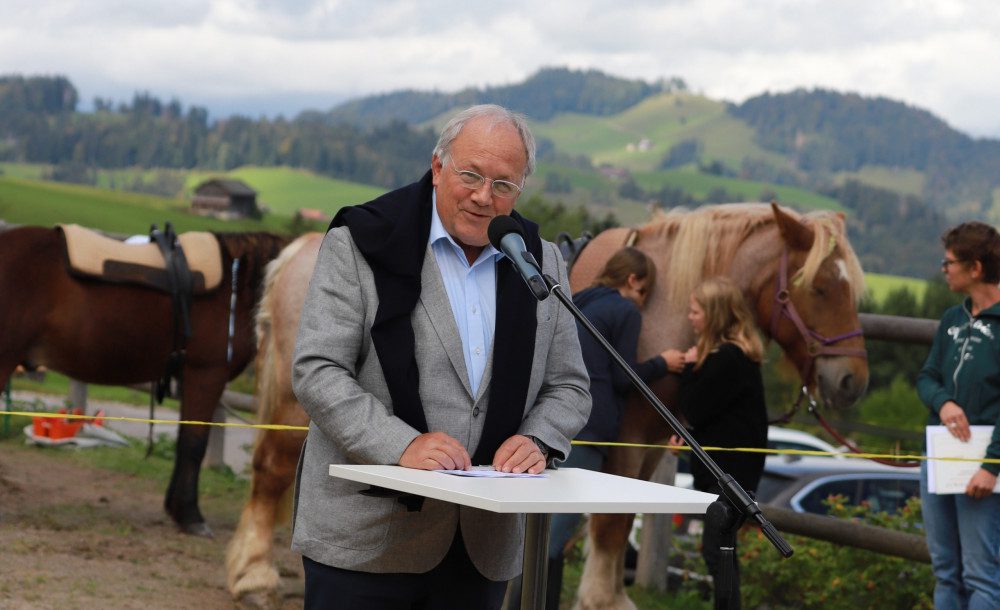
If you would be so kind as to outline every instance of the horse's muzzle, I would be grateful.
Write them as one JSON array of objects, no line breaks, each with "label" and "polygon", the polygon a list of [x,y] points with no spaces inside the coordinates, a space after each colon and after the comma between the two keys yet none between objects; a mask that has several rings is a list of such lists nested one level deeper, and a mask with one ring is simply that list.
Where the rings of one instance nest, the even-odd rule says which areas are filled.
[{"label": "horse's muzzle", "polygon": [[866,390],[868,381],[868,374],[867,361],[861,358],[844,356],[818,357],[816,364],[816,380],[820,396],[827,405],[834,408],[843,409],[851,407],[862,397]]}]

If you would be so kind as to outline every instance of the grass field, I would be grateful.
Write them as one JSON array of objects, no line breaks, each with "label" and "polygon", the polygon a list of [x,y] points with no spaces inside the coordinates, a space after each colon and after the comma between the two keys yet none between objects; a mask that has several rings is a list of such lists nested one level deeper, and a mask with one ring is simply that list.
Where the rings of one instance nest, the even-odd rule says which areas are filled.
[{"label": "grass field", "polygon": [[10,223],[52,226],[62,223],[74,223],[118,234],[147,234],[151,224],[156,223],[162,226],[165,221],[171,221],[177,231],[204,230],[223,231],[284,230],[288,218],[267,217],[262,221],[247,220],[225,221],[189,214],[185,203],[177,200],[147,195],[108,190],[85,186],[7,177],[0,176],[0,217]]},{"label": "grass field", "polygon": [[28,179],[41,180],[50,169],[50,166],[41,164],[2,163],[1,163],[0,164],[0,177],[7,177]]},{"label": "grass field", "polygon": [[[16,375],[11,378],[10,386],[12,390],[34,392],[46,394],[65,396],[69,395],[70,378],[54,371],[46,371],[42,380],[34,380],[26,376]],[[87,384],[87,397],[97,400],[111,401],[134,405],[149,405],[149,393],[124,386],[106,386],[94,384]],[[162,404],[172,408],[176,408],[180,405],[176,399],[166,398]]]},{"label": "grass field", "polygon": [[[764,150],[754,143],[752,130],[742,122],[727,113],[724,103],[686,92],[676,92],[651,97],[619,114],[607,117],[567,113],[561,114],[549,121],[531,124],[536,134],[555,142],[560,151],[574,155],[588,155],[595,164],[608,163],[635,171],[653,171],[673,145],[685,140],[696,139],[703,143],[702,155],[708,159],[717,159],[733,167],[739,168],[744,157],[753,156],[777,165],[785,163],[781,156]],[[648,148],[640,150],[637,146],[642,139],[648,140]]]},{"label": "grass field", "polygon": [[721,188],[727,192],[742,196],[745,201],[761,201],[761,195],[769,191],[777,195],[779,203],[806,210],[811,209],[819,209],[843,211],[843,207],[834,199],[799,188],[709,174],[687,170],[672,170],[668,171],[643,172],[634,174],[635,182],[646,191],[654,191],[662,189],[665,185],[681,189],[697,198],[703,198],[713,189]]},{"label": "grass field", "polygon": [[896,289],[905,287],[910,290],[918,300],[922,299],[928,283],[924,280],[914,278],[874,273],[865,273],[865,279],[866,287],[868,292],[874,299],[877,303],[882,303],[888,294]]},{"label": "grass field", "polygon": [[926,179],[924,173],[910,169],[903,169],[880,166],[866,166],[855,172],[841,172],[835,177],[839,184],[849,180],[856,180],[870,185],[904,194],[916,196],[922,196]]},{"label": "grass field", "polygon": [[185,180],[185,192],[190,193],[201,180],[221,176],[242,180],[258,191],[258,203],[266,205],[272,214],[291,217],[300,208],[312,208],[322,210],[331,216],[343,206],[367,202],[384,193],[387,189],[326,177],[300,169],[285,167],[243,167],[225,173],[205,172],[190,172]]}]

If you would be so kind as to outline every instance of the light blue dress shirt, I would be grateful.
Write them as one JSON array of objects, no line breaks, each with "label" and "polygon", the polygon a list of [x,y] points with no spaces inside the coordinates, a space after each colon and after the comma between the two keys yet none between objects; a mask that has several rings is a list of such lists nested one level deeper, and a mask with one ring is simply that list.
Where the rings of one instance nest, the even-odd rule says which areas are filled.
[{"label": "light blue dress shirt", "polygon": [[473,397],[477,395],[492,346],[495,326],[496,302],[496,278],[495,263],[503,254],[488,243],[475,262],[470,266],[462,249],[446,231],[437,212],[436,193],[432,197],[432,221],[429,237],[429,242],[440,270],[463,345],[463,353]]}]

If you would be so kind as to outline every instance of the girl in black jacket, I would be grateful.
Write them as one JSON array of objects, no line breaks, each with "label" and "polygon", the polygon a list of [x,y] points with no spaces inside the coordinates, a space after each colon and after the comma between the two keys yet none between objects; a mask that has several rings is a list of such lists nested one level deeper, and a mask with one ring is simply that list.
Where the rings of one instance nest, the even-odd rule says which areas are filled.
[{"label": "girl in black jacket", "polygon": [[[693,437],[703,446],[767,448],[767,414],[760,366],[764,349],[754,326],[752,315],[738,286],[728,278],[718,277],[703,281],[695,290],[690,299],[688,318],[697,337],[697,343],[685,354],[672,349],[665,355],[671,370],[681,373],[681,385],[678,403],[690,426]],[[710,454],[723,471],[729,473],[746,491],[755,492],[763,470],[765,454],[717,451]],[[721,556],[717,534],[705,528],[702,553],[712,577],[718,576]],[[710,493],[721,493],[715,478],[700,462],[693,460],[691,466],[695,488]],[[734,577],[730,608],[739,608],[739,583]],[[680,444],[679,437],[673,436],[670,444]]]}]

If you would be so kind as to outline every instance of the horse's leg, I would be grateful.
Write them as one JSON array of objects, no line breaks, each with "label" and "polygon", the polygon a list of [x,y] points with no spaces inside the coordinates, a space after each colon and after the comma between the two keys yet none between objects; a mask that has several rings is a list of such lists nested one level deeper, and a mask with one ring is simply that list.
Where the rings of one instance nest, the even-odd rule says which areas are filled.
[{"label": "horse's leg", "polygon": [[[634,610],[635,606],[624,592],[624,561],[629,533],[634,519],[634,514],[591,514],[589,525],[589,536],[584,568],[579,587],[576,609],[585,610]],[[604,470],[623,476],[636,477],[640,472],[644,450],[625,447],[611,447]]]},{"label": "horse's leg", "polygon": [[[579,610],[635,610],[635,605],[624,592],[624,558],[633,521],[634,514],[594,514],[590,516],[589,538],[584,568],[579,586],[575,608]],[[624,442],[648,443],[663,439],[666,431],[660,416],[637,395],[633,395],[626,407],[619,439]],[[649,450],[629,447],[611,447],[604,471],[616,475],[648,479],[656,463],[656,459],[650,459]]]},{"label": "horse's leg", "polygon": [[[275,603],[274,595],[279,583],[279,575],[272,561],[273,529],[282,511],[287,492],[294,480],[299,452],[305,439],[305,432],[281,430],[269,430],[264,432],[254,451],[251,497],[244,509],[238,526],[228,546],[226,559],[227,585],[234,599],[243,598],[259,606],[269,606]],[[301,414],[301,422],[291,425],[304,425],[309,421],[296,403],[291,406]]]},{"label": "horse's leg", "polygon": [[[167,512],[185,533],[208,537],[213,537],[212,530],[205,522],[198,505],[198,487],[200,468],[207,448],[210,426],[198,425],[179,425],[174,468],[165,499],[164,505]],[[210,368],[195,368],[185,364],[183,375],[181,406],[181,419],[210,422],[223,391],[228,377],[228,370],[225,366]]]}]

